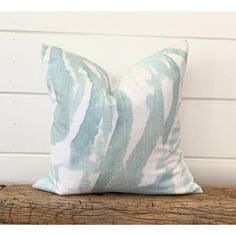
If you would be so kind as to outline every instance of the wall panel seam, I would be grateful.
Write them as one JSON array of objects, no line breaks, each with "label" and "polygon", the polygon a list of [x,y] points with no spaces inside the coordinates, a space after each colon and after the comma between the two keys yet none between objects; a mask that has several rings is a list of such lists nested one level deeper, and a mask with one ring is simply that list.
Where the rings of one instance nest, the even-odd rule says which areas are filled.
[{"label": "wall panel seam", "polygon": [[84,36],[82,35],[101,36],[121,37],[136,37],[155,38],[164,38],[183,39],[188,39],[207,40],[211,40],[230,41],[236,41],[236,38],[228,37],[210,37],[194,36],[188,35],[190,36],[178,35],[169,35],[149,34],[130,34],[110,33],[102,33],[82,32],[76,32],[54,31],[50,31],[34,30],[36,31],[30,30],[12,30],[0,29],[0,33],[14,33],[25,34],[52,34],[71,35],[79,35]]},{"label": "wall panel seam", "polygon": [[[236,98],[228,98],[220,97],[222,98],[202,97],[187,97],[185,96],[181,99],[184,101],[195,101],[216,102],[225,102],[223,101],[230,102],[236,102]],[[4,91],[0,91],[0,96],[45,96],[49,97],[49,93],[39,92],[18,92]]]},{"label": "wall panel seam", "polygon": [[[49,158],[50,154],[51,153],[43,152],[0,152],[0,159],[3,158],[19,158],[24,157],[30,158],[34,157],[36,158],[40,156],[41,157],[45,158]],[[236,157],[216,157],[200,156],[184,156],[185,161],[186,160],[209,161],[236,161]]]}]

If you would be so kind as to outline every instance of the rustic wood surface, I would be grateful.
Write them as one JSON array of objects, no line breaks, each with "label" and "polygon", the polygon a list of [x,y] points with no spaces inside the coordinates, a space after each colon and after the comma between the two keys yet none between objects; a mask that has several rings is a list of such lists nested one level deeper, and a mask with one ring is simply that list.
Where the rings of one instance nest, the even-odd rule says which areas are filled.
[{"label": "rustic wood surface", "polygon": [[194,194],[174,196],[154,196],[127,194],[113,194],[61,196],[33,189],[28,185],[18,185],[6,186],[0,185],[0,223],[3,224],[236,224],[236,188],[216,188],[206,187],[203,194]]}]

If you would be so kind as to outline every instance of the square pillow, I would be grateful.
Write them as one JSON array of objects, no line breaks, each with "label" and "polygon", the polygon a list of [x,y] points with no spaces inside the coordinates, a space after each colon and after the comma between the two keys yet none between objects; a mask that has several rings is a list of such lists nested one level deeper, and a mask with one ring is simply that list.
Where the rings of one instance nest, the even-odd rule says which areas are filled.
[{"label": "square pillow", "polygon": [[186,41],[182,41],[175,46],[164,49],[155,54],[143,59],[134,65],[118,80],[92,61],[57,47],[42,45],[42,60],[46,71],[47,83],[53,105],[53,117],[51,129],[51,163],[48,176],[40,179],[32,186],[35,188],[63,195],[108,192],[119,192],[145,194],[172,194],[197,193],[202,192],[201,188],[196,184],[184,161],[181,146],[179,111],[181,101],[182,85],[188,53],[188,45]]}]

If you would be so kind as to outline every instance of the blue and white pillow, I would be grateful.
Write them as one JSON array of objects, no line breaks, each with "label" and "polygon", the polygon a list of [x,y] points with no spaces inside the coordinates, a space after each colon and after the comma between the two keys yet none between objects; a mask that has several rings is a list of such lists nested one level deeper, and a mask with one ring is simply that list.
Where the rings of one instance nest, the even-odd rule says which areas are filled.
[{"label": "blue and white pillow", "polygon": [[188,54],[188,46],[185,40],[174,47],[166,48],[151,56],[145,58],[133,66],[117,81],[98,65],[80,56],[67,52],[60,48],[42,45],[42,59],[46,70],[47,82],[53,105],[53,118],[51,130],[51,164],[48,176],[40,179],[32,187],[62,195],[109,192],[120,192],[144,194],[181,194],[195,192],[202,192],[201,188],[196,184],[184,161],[181,146],[179,111],[181,100],[182,83]]}]

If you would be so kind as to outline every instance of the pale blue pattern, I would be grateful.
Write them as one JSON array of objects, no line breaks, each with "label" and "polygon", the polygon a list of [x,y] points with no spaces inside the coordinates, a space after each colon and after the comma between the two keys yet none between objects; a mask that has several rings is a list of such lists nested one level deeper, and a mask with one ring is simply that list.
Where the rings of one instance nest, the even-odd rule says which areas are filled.
[{"label": "pale blue pattern", "polygon": [[[59,48],[42,45],[42,58],[46,71],[47,83],[54,107],[51,135],[51,164],[48,176],[37,181],[33,186],[35,188],[63,195],[99,192],[121,192],[147,194],[181,194],[193,192],[202,192],[201,188],[196,184],[184,161],[181,146],[179,112],[181,101],[181,89],[184,72],[187,60],[188,47],[187,42],[183,41],[178,45],[164,49],[157,53],[138,62],[120,79],[120,86],[116,89],[112,90],[110,78],[107,72],[94,63],[80,56],[67,52]],[[133,91],[142,91],[139,95]],[[139,111],[143,111],[138,118]]]}]

